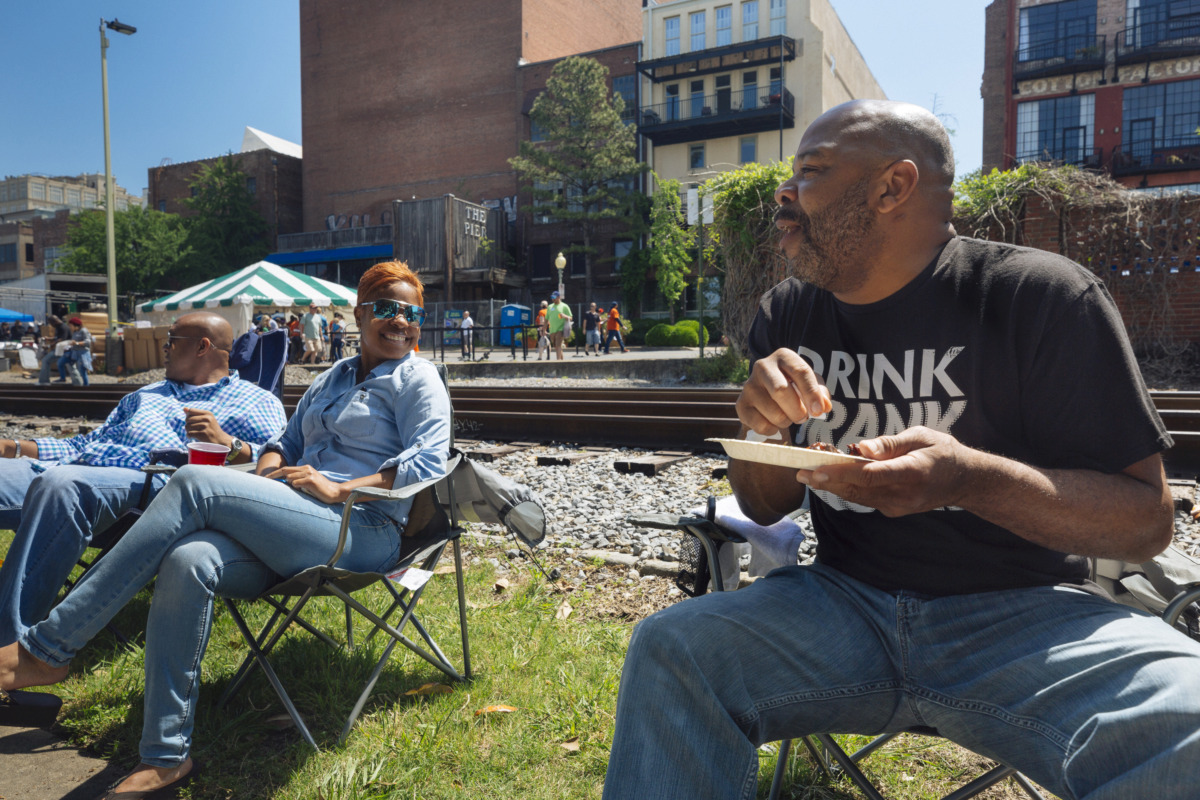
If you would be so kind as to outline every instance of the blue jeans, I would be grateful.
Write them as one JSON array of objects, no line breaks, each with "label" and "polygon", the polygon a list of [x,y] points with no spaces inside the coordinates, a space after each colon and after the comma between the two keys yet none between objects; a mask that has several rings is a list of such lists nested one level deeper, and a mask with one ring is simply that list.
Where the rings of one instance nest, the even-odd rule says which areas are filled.
[{"label": "blue jeans", "polygon": [[609,354],[609,349],[612,342],[615,339],[623,352],[626,349],[621,334],[619,330],[608,330],[604,345],[604,352]]},{"label": "blue jeans", "polygon": [[[0,647],[16,641],[27,628],[45,618],[73,567],[88,546],[94,534],[104,530],[139,500],[146,477],[139,469],[69,465],[53,466],[39,474],[30,458],[0,462],[0,527],[14,530],[14,537],[0,569]],[[152,484],[151,497],[160,489],[165,480],[157,476]]]},{"label": "blue jeans", "polygon": [[604,798],[753,798],[756,790],[758,744],[818,732],[877,734],[923,725],[974,751],[1017,768],[1062,798],[1183,800],[1195,797],[1200,780],[1200,644],[1148,615],[1072,588],[1043,587],[931,599],[879,591],[824,566],[782,567],[746,589],[692,599],[651,616],[636,627],[624,666]]},{"label": "blue jeans", "polygon": [[[279,578],[328,561],[336,545],[342,507],[328,505],[282,483],[221,467],[187,466],[180,469],[134,526],[47,617],[20,637],[21,644],[36,657],[52,665],[64,665],[150,580],[158,576],[147,624],[145,658],[145,708],[140,760],[158,767],[177,766],[189,756],[200,677],[200,665],[210,634],[214,597],[254,598]],[[354,508],[347,544],[337,565],[353,571],[386,571],[399,557],[400,532],[392,520],[368,505]]]}]

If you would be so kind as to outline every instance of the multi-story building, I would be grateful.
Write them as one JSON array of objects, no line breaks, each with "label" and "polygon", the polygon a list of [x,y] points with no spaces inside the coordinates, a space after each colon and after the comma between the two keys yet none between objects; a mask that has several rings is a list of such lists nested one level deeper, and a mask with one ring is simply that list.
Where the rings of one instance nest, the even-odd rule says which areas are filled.
[{"label": "multi-story building", "polygon": [[1200,48],[1200,2],[1193,0],[994,0],[986,10],[985,68],[982,85],[984,106],[983,169],[1006,168],[1028,160],[1067,163],[1106,170],[1130,188],[1200,190]]},{"label": "multi-story building", "polygon": [[643,78],[638,130],[651,143],[646,158],[660,179],[678,179],[684,187],[697,184],[713,174],[746,163],[784,159],[793,154],[806,127],[827,108],[852,99],[886,97],[828,0],[648,0],[643,11],[643,53],[638,68]]},{"label": "multi-story building", "polygon": [[[88,174],[77,176],[61,176],[27,175],[7,177],[0,181],[0,221],[28,220],[36,216],[52,215],[57,211],[65,209],[73,213],[103,206],[105,191],[105,176],[101,174]],[[130,194],[121,186],[114,184],[114,208],[118,210],[141,204],[142,198]]]},{"label": "multi-story building", "polygon": [[[518,142],[529,137],[529,91],[537,82],[523,67],[637,42],[640,38],[640,0],[442,0],[433,11],[427,4],[370,0],[300,0],[303,137],[306,153],[303,166],[304,234],[287,238],[280,249],[303,250],[270,256],[307,271],[325,269],[332,278],[351,285],[371,261],[391,254],[392,248],[379,239],[393,234],[393,200],[420,200],[448,195],[503,211],[515,234],[513,242],[518,263],[530,257],[517,225],[518,178],[507,161],[518,154]],[[489,272],[489,281],[455,288],[454,299],[530,299],[523,295],[528,261],[511,270]],[[429,300],[441,299],[435,284]]]},{"label": "multi-story building", "polygon": [[[299,232],[302,224],[302,201],[301,180],[303,152],[301,146],[247,126],[244,131],[241,151],[235,155],[239,168],[246,176],[246,189],[253,199],[253,205],[267,223],[270,244],[273,248],[279,236]],[[213,165],[222,156],[194,161],[161,165],[148,169],[147,204],[153,209],[186,217],[196,215],[185,201],[194,195],[191,185],[204,167]]]},{"label": "multi-story building", "polygon": [[[102,208],[105,194],[105,177],[101,174],[52,177],[28,174],[0,179],[0,282],[24,279],[40,274],[56,260],[66,242],[69,217],[82,211]],[[114,208],[120,210],[142,204],[142,198],[128,193],[124,188],[114,184]]]}]

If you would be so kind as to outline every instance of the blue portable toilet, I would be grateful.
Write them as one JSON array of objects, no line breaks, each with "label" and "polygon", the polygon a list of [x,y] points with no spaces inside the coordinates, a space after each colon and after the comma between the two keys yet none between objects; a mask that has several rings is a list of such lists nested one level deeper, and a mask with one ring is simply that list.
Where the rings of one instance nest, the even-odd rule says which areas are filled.
[{"label": "blue portable toilet", "polygon": [[500,346],[509,347],[521,344],[521,338],[524,329],[532,324],[532,313],[530,307],[514,304],[505,304],[500,311]]}]

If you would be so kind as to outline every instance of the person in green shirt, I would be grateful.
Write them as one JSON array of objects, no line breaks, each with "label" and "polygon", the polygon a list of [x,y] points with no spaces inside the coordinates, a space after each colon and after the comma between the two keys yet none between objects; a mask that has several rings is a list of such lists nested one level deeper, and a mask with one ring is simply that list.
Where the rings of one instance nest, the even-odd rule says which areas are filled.
[{"label": "person in green shirt", "polygon": [[548,309],[547,316],[549,327],[551,343],[559,361],[564,359],[564,345],[566,334],[573,319],[572,313],[564,298],[556,291],[551,294],[552,302]]}]

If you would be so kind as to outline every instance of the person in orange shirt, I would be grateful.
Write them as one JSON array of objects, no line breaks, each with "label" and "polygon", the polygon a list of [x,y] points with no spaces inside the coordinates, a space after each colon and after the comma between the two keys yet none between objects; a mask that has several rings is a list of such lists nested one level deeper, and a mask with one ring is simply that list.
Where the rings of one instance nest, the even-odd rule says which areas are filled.
[{"label": "person in orange shirt", "polygon": [[621,333],[621,322],[618,308],[618,304],[615,301],[608,313],[606,324],[607,333],[604,348],[605,355],[610,352],[610,345],[614,338],[615,338],[623,353],[627,353],[628,349],[625,347]]}]

